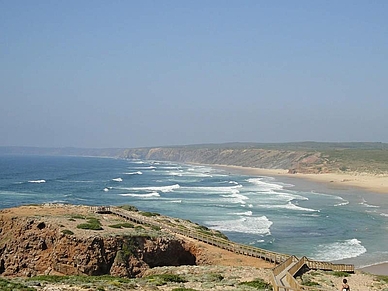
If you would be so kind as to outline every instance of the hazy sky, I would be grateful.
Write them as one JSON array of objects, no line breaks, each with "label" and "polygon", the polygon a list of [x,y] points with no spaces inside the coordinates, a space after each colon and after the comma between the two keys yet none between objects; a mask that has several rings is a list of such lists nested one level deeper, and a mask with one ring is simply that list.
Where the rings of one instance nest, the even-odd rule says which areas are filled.
[{"label": "hazy sky", "polygon": [[0,0],[0,145],[38,146],[113,147],[128,147],[233,142],[346,141],[388,141],[388,1],[310,1],[238,1],[216,0],[104,1],[72,0],[60,1]]}]

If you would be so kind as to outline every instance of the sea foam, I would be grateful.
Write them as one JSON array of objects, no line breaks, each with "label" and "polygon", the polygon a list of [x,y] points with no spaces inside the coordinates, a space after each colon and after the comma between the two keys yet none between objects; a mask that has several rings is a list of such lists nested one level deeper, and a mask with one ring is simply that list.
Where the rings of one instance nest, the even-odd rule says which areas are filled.
[{"label": "sea foam", "polygon": [[130,193],[126,194],[118,194],[121,196],[137,197],[146,198],[154,197],[158,197],[161,195],[157,192],[151,192],[153,193],[141,194]]},{"label": "sea foam", "polygon": [[270,228],[272,223],[266,216],[256,217],[251,217],[247,216],[234,220],[210,221],[205,223],[211,227],[209,228],[215,229],[220,231],[231,232],[249,233],[251,234],[270,235]]},{"label": "sea foam", "polygon": [[137,172],[129,172],[123,173],[126,175],[140,175],[144,174],[140,171],[135,171]]},{"label": "sea foam", "polygon": [[179,189],[181,185],[177,184],[173,184],[175,185],[163,186],[157,186],[141,187],[123,188],[120,189],[125,189],[131,191],[155,191],[153,192],[159,191],[165,193],[174,191],[174,189]]},{"label": "sea foam", "polygon": [[352,239],[326,244],[321,244],[316,247],[316,251],[313,253],[312,258],[317,260],[328,261],[332,261],[352,258],[357,257],[367,252],[366,248],[364,247],[358,239],[354,238]]},{"label": "sea foam", "polygon": [[46,183],[46,180],[42,179],[40,180],[33,180],[27,181],[30,183]]}]

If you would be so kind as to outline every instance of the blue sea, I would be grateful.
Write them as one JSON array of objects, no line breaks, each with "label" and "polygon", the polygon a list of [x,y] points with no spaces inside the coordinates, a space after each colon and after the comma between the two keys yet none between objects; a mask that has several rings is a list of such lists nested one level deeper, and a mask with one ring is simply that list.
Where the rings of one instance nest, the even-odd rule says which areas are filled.
[{"label": "blue sea", "polygon": [[65,203],[89,205],[114,205],[131,204],[144,211],[150,211],[190,220],[225,233],[231,240],[273,251],[307,257],[318,260],[355,264],[356,268],[388,261],[388,195],[370,193],[352,189],[334,189],[326,188],[321,185],[295,179],[244,175],[206,166],[157,161],[130,160],[90,157],[18,156],[0,155],[0,209],[34,203]]}]

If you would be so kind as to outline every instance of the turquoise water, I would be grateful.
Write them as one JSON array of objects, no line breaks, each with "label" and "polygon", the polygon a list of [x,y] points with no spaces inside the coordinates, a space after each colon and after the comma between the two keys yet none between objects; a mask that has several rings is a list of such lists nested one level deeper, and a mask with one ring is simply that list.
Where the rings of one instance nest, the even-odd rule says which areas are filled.
[{"label": "turquoise water", "polygon": [[274,251],[308,257],[319,260],[352,263],[359,267],[388,261],[388,195],[378,195],[350,189],[344,190],[325,189],[321,185],[290,179],[241,175],[205,166],[177,164],[168,162],[77,157],[23,156],[0,156],[0,208],[6,208],[25,204],[54,202],[90,205],[112,205],[131,204],[145,211],[150,211],[190,220],[224,232],[231,240],[252,245]]}]

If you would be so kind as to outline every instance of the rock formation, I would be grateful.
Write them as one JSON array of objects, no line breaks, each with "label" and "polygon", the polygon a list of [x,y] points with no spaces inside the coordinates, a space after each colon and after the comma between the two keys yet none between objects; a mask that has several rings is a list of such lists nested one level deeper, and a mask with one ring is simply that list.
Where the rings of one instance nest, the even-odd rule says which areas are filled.
[{"label": "rock formation", "polygon": [[90,230],[86,235],[81,236],[63,233],[60,226],[42,217],[11,217],[0,212],[0,276],[33,276],[41,274],[55,274],[74,275],[78,274],[91,275],[97,275],[108,274],[116,276],[134,277],[143,275],[144,271],[152,267],[161,266],[196,265],[195,248],[182,240],[169,237],[132,236],[120,234],[112,236]]}]

